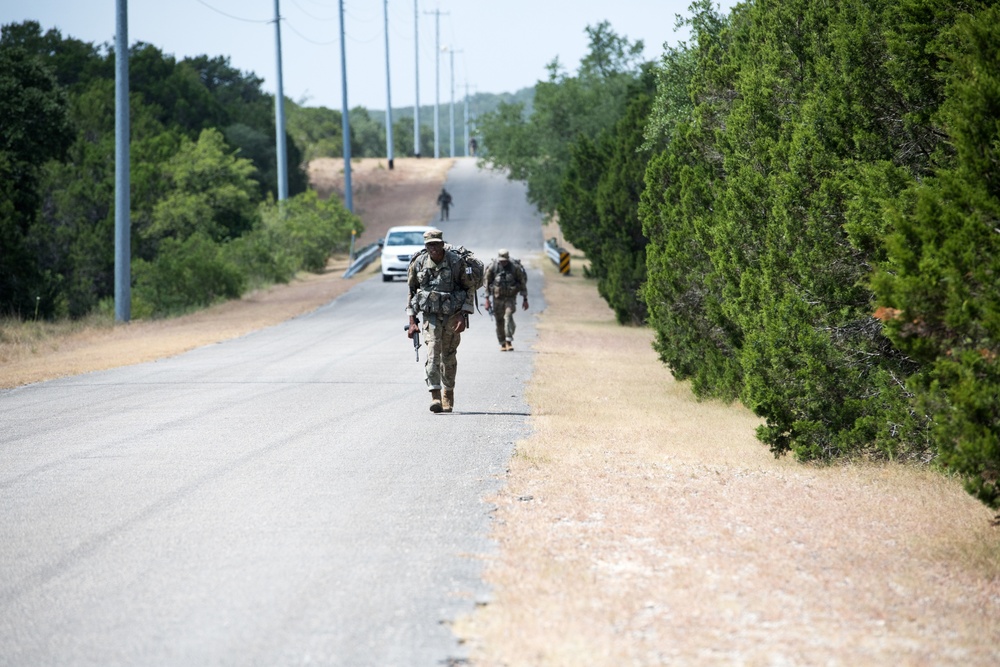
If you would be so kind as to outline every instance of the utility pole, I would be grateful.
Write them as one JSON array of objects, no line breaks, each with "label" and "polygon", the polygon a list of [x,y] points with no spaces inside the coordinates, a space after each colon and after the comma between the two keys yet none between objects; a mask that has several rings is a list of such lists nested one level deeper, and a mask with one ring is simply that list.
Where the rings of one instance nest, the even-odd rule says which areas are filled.
[{"label": "utility pole", "polygon": [[439,20],[442,13],[447,16],[448,12],[441,12],[438,8],[434,12],[424,12],[435,15],[435,96],[434,119],[434,158],[440,158],[439,139],[439,108],[440,68],[439,63],[441,50],[439,40]]},{"label": "utility pole", "polygon": [[288,195],[287,159],[285,128],[283,88],[280,21],[279,0],[275,0],[275,16],[274,20],[275,26],[277,74],[276,80],[277,84],[276,101],[276,133],[278,189],[278,201],[284,201]]},{"label": "utility pole", "polygon": [[455,97],[454,74],[454,55],[456,52],[460,53],[462,51],[449,48],[450,64],[450,157],[456,157],[455,144],[455,120],[454,115]]},{"label": "utility pole", "polygon": [[129,322],[131,309],[130,270],[131,248],[130,233],[130,148],[129,97],[129,56],[127,18],[127,0],[116,0],[115,73],[115,285],[115,319],[119,322]]},{"label": "utility pole", "polygon": [[420,132],[420,127],[419,112],[420,106],[419,63],[419,17],[418,0],[414,0],[415,32],[415,92],[414,115],[414,156],[417,158],[421,157]]},{"label": "utility pole", "polygon": [[353,202],[351,176],[351,153],[350,130],[348,111],[346,60],[345,35],[344,23],[343,0],[339,0],[340,37],[341,57],[342,91],[342,136],[344,159],[344,170],[345,206],[353,214]]},{"label": "utility pole", "polygon": [[384,0],[384,21],[386,64],[386,83],[387,93],[386,116],[386,137],[388,166],[389,170],[393,170],[393,140],[391,90],[390,75],[389,41],[388,22],[388,0]]},{"label": "utility pole", "polygon": [[467,80],[465,84],[464,109],[464,154],[467,158],[469,155],[469,94],[468,90],[469,86]]}]

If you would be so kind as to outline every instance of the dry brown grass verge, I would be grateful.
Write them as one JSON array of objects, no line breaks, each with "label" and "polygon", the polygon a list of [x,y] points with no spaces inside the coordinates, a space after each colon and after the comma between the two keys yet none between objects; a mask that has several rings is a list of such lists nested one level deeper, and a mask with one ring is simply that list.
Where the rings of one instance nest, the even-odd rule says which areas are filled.
[{"label": "dry brown grass verge", "polygon": [[924,469],[894,465],[815,467],[775,458],[753,436],[758,420],[741,407],[695,401],[686,385],[674,381],[652,351],[650,330],[619,327],[592,284],[581,278],[574,256],[574,276],[562,277],[546,262],[546,311],[541,315],[535,372],[528,388],[533,435],[517,445],[505,488],[498,495],[494,535],[500,551],[487,562],[486,577],[495,599],[455,625],[457,634],[469,643],[474,664],[482,666],[721,664],[1000,665],[1000,532],[990,527],[990,512],[964,492],[957,482]]}]

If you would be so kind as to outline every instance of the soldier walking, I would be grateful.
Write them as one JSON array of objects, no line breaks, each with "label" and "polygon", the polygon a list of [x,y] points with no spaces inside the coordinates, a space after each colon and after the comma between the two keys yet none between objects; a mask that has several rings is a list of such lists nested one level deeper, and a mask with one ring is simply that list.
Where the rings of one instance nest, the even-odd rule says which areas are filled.
[{"label": "soldier walking", "polygon": [[449,211],[452,204],[452,195],[444,188],[442,188],[441,192],[438,196],[437,201],[440,207],[441,215],[440,220],[444,221],[449,219]]},{"label": "soldier walking", "polygon": [[508,249],[500,249],[497,257],[486,270],[484,277],[484,286],[486,290],[485,306],[487,310],[491,310],[491,302],[496,325],[496,333],[501,351],[514,351],[512,342],[516,327],[514,317],[517,308],[516,297],[522,294],[522,309],[527,310],[529,306],[527,295],[527,275],[519,260],[510,258]]},{"label": "soldier walking", "polygon": [[474,312],[474,299],[478,284],[462,255],[451,249],[446,249],[442,231],[434,229],[423,233],[426,252],[417,254],[409,266],[407,279],[409,290],[407,313],[409,317],[408,338],[421,330],[418,315],[423,317],[422,329],[427,350],[425,365],[426,384],[431,394],[430,412],[452,412],[454,404],[454,392],[457,367],[457,349],[461,340],[461,334],[468,326],[468,314]]}]

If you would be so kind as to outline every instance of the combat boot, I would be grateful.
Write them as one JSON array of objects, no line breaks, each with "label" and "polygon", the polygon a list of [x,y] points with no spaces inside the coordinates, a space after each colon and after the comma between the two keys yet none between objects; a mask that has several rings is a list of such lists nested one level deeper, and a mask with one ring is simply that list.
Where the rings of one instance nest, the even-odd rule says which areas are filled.
[{"label": "combat boot", "polygon": [[436,413],[440,413],[442,410],[442,394],[440,389],[431,389],[431,395],[432,401],[429,408],[431,412]]},{"label": "combat boot", "polygon": [[449,413],[453,412],[454,400],[454,389],[443,389],[442,408],[442,412]]}]

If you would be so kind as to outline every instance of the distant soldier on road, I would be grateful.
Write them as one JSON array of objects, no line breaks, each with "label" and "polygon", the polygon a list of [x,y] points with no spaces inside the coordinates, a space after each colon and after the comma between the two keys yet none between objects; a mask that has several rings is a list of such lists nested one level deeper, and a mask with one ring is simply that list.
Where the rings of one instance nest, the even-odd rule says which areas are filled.
[{"label": "distant soldier on road", "polygon": [[441,193],[438,195],[437,202],[440,207],[441,213],[440,221],[448,220],[449,216],[449,210],[452,203],[452,195],[444,188],[442,188]]},{"label": "distant soldier on road", "polygon": [[492,309],[496,325],[496,332],[501,351],[514,351],[512,342],[516,325],[513,317],[517,308],[516,297],[522,294],[522,309],[527,310],[529,306],[527,295],[527,274],[519,260],[510,258],[508,249],[500,249],[497,257],[486,270],[484,277],[484,286],[486,290],[485,308],[490,312],[492,299]]},{"label": "distant soldier on road", "polygon": [[477,152],[478,143],[475,137],[471,137],[469,141],[469,155],[475,157]]},{"label": "distant soldier on road", "polygon": [[442,231],[434,229],[424,233],[425,252],[418,253],[409,265],[408,276],[409,297],[407,308],[409,319],[408,337],[412,338],[420,329],[417,316],[421,315],[426,352],[425,373],[427,386],[431,394],[430,412],[452,412],[454,404],[454,392],[457,367],[457,348],[468,323],[468,314],[474,312],[474,301],[479,275],[474,277],[463,256],[454,250],[445,248]]}]

